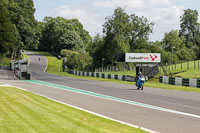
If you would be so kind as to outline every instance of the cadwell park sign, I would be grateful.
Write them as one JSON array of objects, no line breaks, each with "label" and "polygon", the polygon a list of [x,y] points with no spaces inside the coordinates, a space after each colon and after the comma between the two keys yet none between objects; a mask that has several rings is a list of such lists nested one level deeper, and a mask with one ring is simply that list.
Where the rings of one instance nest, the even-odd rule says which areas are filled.
[{"label": "cadwell park sign", "polygon": [[139,62],[143,63],[141,62],[152,63],[160,63],[161,61],[161,57],[160,53],[126,53],[125,56],[125,62]]}]

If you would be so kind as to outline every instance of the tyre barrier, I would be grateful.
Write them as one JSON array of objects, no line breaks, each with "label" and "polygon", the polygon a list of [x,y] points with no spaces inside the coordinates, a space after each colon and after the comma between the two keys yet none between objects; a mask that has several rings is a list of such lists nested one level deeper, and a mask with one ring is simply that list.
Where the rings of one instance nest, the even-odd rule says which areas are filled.
[{"label": "tyre barrier", "polygon": [[191,87],[200,88],[200,79],[185,78],[175,77],[174,77],[163,76],[159,77],[159,82],[162,83],[174,85],[180,86],[184,86]]},{"label": "tyre barrier", "polygon": [[95,77],[99,78],[110,79],[114,79],[118,80],[131,82],[135,82],[135,77],[133,76],[127,75],[123,75],[109,74],[94,72],[85,72],[79,71],[69,70],[68,72],[71,74],[81,76]]}]

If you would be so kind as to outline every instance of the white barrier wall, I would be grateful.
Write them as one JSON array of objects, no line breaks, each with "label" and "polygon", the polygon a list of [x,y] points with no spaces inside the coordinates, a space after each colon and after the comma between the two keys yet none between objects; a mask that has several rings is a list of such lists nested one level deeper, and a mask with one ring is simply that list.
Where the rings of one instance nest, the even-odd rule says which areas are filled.
[{"label": "white barrier wall", "polygon": [[[87,72],[77,71],[72,71],[74,72],[70,71],[70,73],[75,75],[84,76],[90,76],[91,78],[93,74],[95,78],[96,76],[97,78],[97,72],[89,72],[89,74],[87,75]],[[125,75],[117,75],[116,78],[116,80],[123,80],[123,76],[124,78],[125,81],[129,81],[134,82],[135,81],[134,77]],[[115,79],[115,74],[110,74],[98,73],[99,77],[99,78],[103,78],[103,74],[104,74],[104,78],[106,79],[110,78],[108,79]]]},{"label": "white barrier wall", "polygon": [[189,86],[192,87],[196,87],[197,85],[197,79],[189,79]]},{"label": "white barrier wall", "polygon": [[118,80],[122,80],[122,75],[118,75]]},{"label": "white barrier wall", "polygon": [[[191,87],[200,88],[200,84],[199,86],[200,80],[198,79],[184,78],[185,79],[178,77],[172,78],[170,79],[170,78],[166,76],[162,76],[161,78],[160,76],[160,82],[163,83],[167,84],[172,84],[172,86],[174,82],[176,84],[174,85],[181,86],[186,86]],[[172,82],[174,81],[171,81],[171,83],[168,81],[170,80],[168,79],[173,80],[173,79],[176,81]]]},{"label": "white barrier wall", "polygon": [[105,74],[105,79],[108,79],[108,74]]},{"label": "white barrier wall", "polygon": [[97,77],[96,72],[94,72],[94,77]]},{"label": "white barrier wall", "polygon": [[163,76],[163,83],[168,84],[169,82],[169,77],[165,76]]},{"label": "white barrier wall", "polygon": [[180,86],[182,86],[182,78],[176,77],[175,78],[175,85]]},{"label": "white barrier wall", "polygon": [[111,79],[115,79],[114,74],[111,74]]},{"label": "white barrier wall", "polygon": [[99,73],[99,78],[102,78],[102,73]]},{"label": "white barrier wall", "polygon": [[89,76],[91,77],[92,76],[92,72],[89,72]]}]

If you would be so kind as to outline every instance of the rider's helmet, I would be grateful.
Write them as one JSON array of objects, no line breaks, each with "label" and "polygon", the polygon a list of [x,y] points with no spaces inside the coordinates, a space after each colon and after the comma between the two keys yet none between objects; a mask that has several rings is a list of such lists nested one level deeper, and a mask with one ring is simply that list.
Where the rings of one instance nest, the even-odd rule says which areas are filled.
[{"label": "rider's helmet", "polygon": [[140,71],[138,75],[138,76],[142,76],[142,72]]}]

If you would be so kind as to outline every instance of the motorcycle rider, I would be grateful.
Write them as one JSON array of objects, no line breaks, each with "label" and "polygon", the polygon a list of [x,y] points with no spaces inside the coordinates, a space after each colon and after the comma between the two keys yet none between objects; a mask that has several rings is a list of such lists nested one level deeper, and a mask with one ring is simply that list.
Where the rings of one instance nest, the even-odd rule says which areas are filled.
[{"label": "motorcycle rider", "polygon": [[137,76],[136,84],[138,91],[139,89],[140,80],[142,76],[142,72],[140,71]]}]

